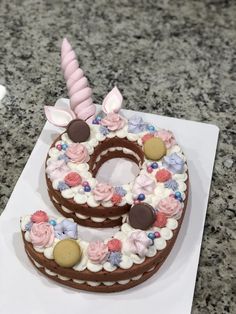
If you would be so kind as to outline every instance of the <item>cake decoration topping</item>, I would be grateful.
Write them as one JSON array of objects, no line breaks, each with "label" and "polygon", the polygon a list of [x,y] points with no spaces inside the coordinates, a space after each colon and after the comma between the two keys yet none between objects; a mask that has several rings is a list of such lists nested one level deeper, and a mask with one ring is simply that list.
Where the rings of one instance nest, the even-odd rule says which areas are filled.
[{"label": "cake decoration topping", "polygon": [[32,244],[36,247],[40,248],[49,247],[53,244],[54,238],[54,230],[52,226],[49,223],[45,222],[41,222],[39,223],[34,223],[31,228],[30,232],[30,236]]},{"label": "cake decoration topping", "polygon": [[70,158],[72,162],[80,163],[87,162],[89,159],[89,155],[87,149],[83,144],[77,143],[71,143],[66,151],[66,155]]},{"label": "cake decoration topping", "polygon": [[111,131],[115,131],[123,128],[125,124],[125,119],[123,117],[116,113],[108,113],[101,121],[101,125],[106,127]]},{"label": "cake decoration topping", "polygon": [[122,254],[119,252],[111,252],[108,258],[108,263],[109,261],[111,265],[114,266],[119,266],[122,260]]},{"label": "cake decoration topping", "polygon": [[135,116],[131,117],[128,121],[128,132],[133,133],[138,133],[143,132],[146,128],[146,123],[143,121],[142,117],[141,117],[137,115],[138,116]]},{"label": "cake decoration topping", "polygon": [[154,134],[152,133],[149,133],[145,134],[142,138],[141,137],[142,143],[144,143],[148,140],[154,137]]},{"label": "cake decoration topping", "polygon": [[67,219],[64,219],[63,221],[57,224],[56,225],[54,228],[56,238],[60,239],[60,240],[68,238],[77,239],[78,237],[77,223],[71,221]]},{"label": "cake decoration topping", "polygon": [[64,190],[69,189],[69,187],[64,181],[60,181],[57,186],[57,188],[59,191],[63,191]]},{"label": "cake decoration topping", "polygon": [[76,118],[76,116],[73,111],[66,109],[61,109],[51,106],[44,106],[44,111],[48,121],[51,123],[56,126],[62,127],[66,127],[70,121]]},{"label": "cake decoration topping", "polygon": [[65,239],[58,242],[55,246],[53,252],[53,256],[55,261],[59,266],[63,267],[68,268],[72,267],[80,261],[82,254],[81,249],[78,243],[74,240],[69,239]]},{"label": "cake decoration topping", "polygon": [[47,172],[48,176],[51,180],[56,180],[64,177],[70,170],[68,166],[67,165],[64,160],[51,160],[46,169],[46,174]]},{"label": "cake decoration topping", "polygon": [[129,212],[129,222],[132,227],[136,229],[146,230],[153,225],[156,219],[156,216],[154,208],[150,205],[146,203],[140,203],[133,206],[132,206]]},{"label": "cake decoration topping", "polygon": [[166,181],[164,185],[165,187],[174,190],[172,191],[176,191],[177,190],[179,185],[178,184],[176,180],[175,180],[169,179],[171,180]]},{"label": "cake decoration topping", "polygon": [[134,182],[132,192],[133,190],[134,195],[138,196],[140,194],[144,194],[148,195],[152,193],[154,193],[153,192],[155,188],[155,184],[154,180],[150,177],[144,174],[141,174],[136,178]]},{"label": "cake decoration topping", "polygon": [[106,96],[104,99],[102,104],[102,108],[103,112],[107,114],[112,113],[118,113],[120,110],[122,105],[123,99],[123,97],[118,88],[115,86]]},{"label": "cake decoration topping", "polygon": [[108,246],[108,250],[112,252],[121,251],[122,244],[120,240],[118,239],[114,239],[116,238],[109,240],[107,244]]},{"label": "cake decoration topping", "polygon": [[109,132],[108,128],[104,126],[100,125],[100,126],[99,130],[102,135],[106,136]]},{"label": "cake decoration topping", "polygon": [[147,159],[153,160],[156,161],[160,160],[166,153],[166,147],[162,139],[155,137],[154,137],[144,142],[144,153]]},{"label": "cake decoration topping", "polygon": [[157,170],[156,177],[157,182],[165,182],[171,179],[171,174],[168,170],[164,169],[162,169],[158,171]]},{"label": "cake decoration topping", "polygon": [[84,142],[88,140],[90,136],[90,128],[88,124],[84,121],[80,119],[73,119],[68,125],[66,130],[69,137],[73,142],[78,143]]},{"label": "cake decoration topping", "polygon": [[127,239],[125,245],[128,246],[129,251],[135,254],[137,254],[141,257],[143,257],[146,255],[148,248],[152,243],[151,239],[149,239],[145,232],[140,230],[135,230],[137,231],[133,231]]},{"label": "cake decoration topping", "polygon": [[75,172],[71,172],[67,174],[64,179],[65,182],[68,186],[73,187],[78,185],[81,184],[82,180],[81,176],[77,173]]},{"label": "cake decoration topping", "polygon": [[157,227],[161,228],[166,226],[167,221],[167,217],[165,213],[161,212],[157,212],[156,215],[156,220],[154,224],[155,227]]},{"label": "cake decoration topping", "polygon": [[164,157],[163,166],[170,170],[172,172],[176,174],[180,174],[183,173],[184,169],[184,160],[176,153],[174,153],[170,155]]},{"label": "cake decoration topping", "polygon": [[36,211],[31,217],[31,220],[33,223],[48,222],[49,219],[47,214],[45,214],[47,213],[41,210]]},{"label": "cake decoration topping", "polygon": [[119,186],[115,187],[115,190],[116,194],[117,194],[123,197],[124,196],[128,193],[127,192],[122,186]]},{"label": "cake decoration topping", "polygon": [[90,87],[88,87],[88,81],[83,72],[79,66],[75,53],[70,44],[66,38],[63,39],[61,50],[61,67],[64,74],[64,77],[66,81],[68,92],[70,99],[70,104],[71,110],[75,113],[77,117],[83,120],[87,120],[92,121],[96,112],[96,108],[91,97],[92,91]]},{"label": "cake decoration topping", "polygon": [[161,200],[160,200],[157,206],[158,211],[165,214],[167,218],[173,217],[177,219],[179,218],[182,212],[182,206],[180,202],[172,196],[169,196],[165,198]]},{"label": "cake decoration topping", "polygon": [[114,188],[110,185],[105,183],[98,183],[94,189],[93,190],[93,194],[96,201],[107,201],[111,200],[112,197],[114,192]]},{"label": "cake decoration topping", "polygon": [[111,199],[111,201],[115,204],[119,204],[122,200],[122,196],[118,194],[115,193],[115,195],[114,193]]},{"label": "cake decoration topping", "polygon": [[172,146],[176,144],[176,141],[172,132],[170,131],[169,131],[162,129],[157,132],[157,136],[163,140],[167,148],[168,149],[172,147]]},{"label": "cake decoration topping", "polygon": [[97,241],[91,242],[89,244],[87,251],[88,258],[95,264],[103,264],[107,259],[109,254],[107,245],[102,242],[98,240]]}]

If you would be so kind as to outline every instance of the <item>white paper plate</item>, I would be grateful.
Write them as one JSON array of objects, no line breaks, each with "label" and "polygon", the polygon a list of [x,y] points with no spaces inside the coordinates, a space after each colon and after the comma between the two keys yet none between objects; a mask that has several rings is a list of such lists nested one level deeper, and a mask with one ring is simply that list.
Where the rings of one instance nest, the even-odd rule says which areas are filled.
[{"label": "white paper plate", "polygon": [[141,115],[145,120],[164,128],[172,130],[183,149],[188,160],[190,179],[190,192],[187,212],[179,235],[175,245],[170,255],[157,274],[143,284],[123,292],[111,294],[99,294],[74,290],[58,284],[41,275],[30,263],[24,251],[20,231],[19,220],[20,216],[38,209],[48,210],[53,214],[57,213],[51,204],[47,192],[44,174],[44,163],[49,146],[61,130],[46,123],[44,128],[18,181],[4,212],[0,218],[0,314],[22,313],[27,314],[93,313],[99,314],[142,313],[190,314],[192,302],[202,237],[217,143],[219,130],[216,126],[195,122],[171,118],[150,114],[123,110],[124,114],[129,117],[135,114]]}]

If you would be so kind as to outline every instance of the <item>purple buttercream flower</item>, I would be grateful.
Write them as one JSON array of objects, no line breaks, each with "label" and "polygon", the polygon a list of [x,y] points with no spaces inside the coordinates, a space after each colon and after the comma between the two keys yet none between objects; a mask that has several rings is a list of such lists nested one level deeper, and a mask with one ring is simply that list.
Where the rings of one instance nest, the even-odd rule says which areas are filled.
[{"label": "purple buttercream flower", "polygon": [[64,154],[63,154],[58,156],[58,160],[64,160],[66,164],[70,159]]},{"label": "purple buttercream flower", "polygon": [[172,172],[176,174],[180,174],[183,173],[184,169],[184,161],[177,153],[173,153],[173,154],[164,157],[163,166],[165,167]]},{"label": "purple buttercream flower", "polygon": [[58,187],[58,190],[62,191],[68,189],[69,189],[69,187],[65,182],[61,181],[58,183],[57,189]]},{"label": "purple buttercream flower", "polygon": [[31,220],[30,222],[28,222],[25,226],[25,231],[30,231],[32,227],[33,223]]},{"label": "purple buttercream flower", "polygon": [[123,197],[124,196],[128,193],[127,192],[123,187],[119,186],[114,188],[116,189],[115,190],[116,194],[117,194]]},{"label": "purple buttercream flower", "polygon": [[146,123],[143,121],[142,117],[138,116],[135,116],[131,117],[128,121],[128,132],[133,133],[139,133],[144,131],[146,127]]},{"label": "purple buttercream flower", "polygon": [[179,185],[176,180],[169,179],[171,180],[166,181],[164,185],[165,187],[174,190],[172,191],[176,191],[177,190]]},{"label": "purple buttercream flower", "polygon": [[78,234],[77,225],[76,223],[66,219],[63,220],[63,221],[57,224],[54,228],[55,233],[55,237],[61,240],[64,239],[69,238],[76,239],[78,238]]},{"label": "purple buttercream flower", "polygon": [[109,131],[107,127],[101,125],[99,128],[100,133],[105,136],[109,133]]},{"label": "purple buttercream flower", "polygon": [[119,266],[120,262],[121,264],[122,258],[122,254],[119,252],[111,252],[108,258],[108,262],[110,262],[112,266]]}]

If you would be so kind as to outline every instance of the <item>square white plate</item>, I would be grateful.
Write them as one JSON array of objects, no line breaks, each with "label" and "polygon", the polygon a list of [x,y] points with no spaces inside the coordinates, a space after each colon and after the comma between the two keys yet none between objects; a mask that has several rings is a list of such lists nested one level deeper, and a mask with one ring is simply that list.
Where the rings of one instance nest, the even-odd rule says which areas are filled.
[{"label": "square white plate", "polygon": [[37,272],[32,266],[25,254],[20,232],[19,220],[21,216],[39,209],[48,209],[53,214],[58,214],[50,203],[47,193],[44,175],[44,164],[48,149],[52,141],[61,130],[46,123],[44,128],[18,181],[0,220],[0,314],[18,313],[31,314],[37,313],[50,314],[55,313],[59,314],[63,313],[100,313],[104,314],[109,313],[144,313],[189,314],[191,309],[205,218],[218,137],[219,130],[216,126],[195,122],[159,116],[152,114],[123,110],[124,115],[128,117],[138,113],[144,120],[159,126],[173,131],[188,160],[190,180],[190,192],[188,206],[185,219],[174,247],[168,258],[157,274],[143,284],[123,292],[111,294],[98,294],[74,290],[55,283]]}]

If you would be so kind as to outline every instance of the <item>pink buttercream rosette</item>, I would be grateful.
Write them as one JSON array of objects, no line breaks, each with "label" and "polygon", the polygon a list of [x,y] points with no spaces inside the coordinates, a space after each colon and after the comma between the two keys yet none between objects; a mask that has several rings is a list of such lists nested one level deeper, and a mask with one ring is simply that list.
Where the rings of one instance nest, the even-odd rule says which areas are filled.
[{"label": "pink buttercream rosette", "polygon": [[157,208],[159,212],[164,213],[168,218],[172,217],[176,219],[179,219],[182,213],[183,208],[181,203],[176,199],[175,200],[174,196],[169,196],[159,201],[158,205],[157,203]]},{"label": "pink buttercream rosette", "polygon": [[168,149],[172,147],[172,146],[176,144],[176,141],[172,132],[170,131],[165,130],[161,130],[157,132],[157,136],[163,140],[167,148]]},{"label": "pink buttercream rosette", "polygon": [[98,183],[94,189],[93,190],[93,194],[96,201],[107,201],[111,200],[112,197],[114,192],[114,188],[110,185],[105,183]]},{"label": "pink buttercream rosette", "polygon": [[30,238],[33,245],[39,248],[49,247],[53,244],[54,238],[54,230],[52,226],[48,223],[44,222],[39,222],[41,223],[34,223],[31,228],[30,233]]},{"label": "pink buttercream rosette", "polygon": [[105,126],[106,127],[111,131],[115,131],[121,129],[125,126],[125,119],[123,117],[116,113],[108,113],[101,121],[101,125]]},{"label": "pink buttercream rosette", "polygon": [[109,254],[107,245],[102,242],[98,240],[99,241],[90,242],[87,251],[88,258],[95,264],[103,264],[107,259]]},{"label": "pink buttercream rosette", "polygon": [[77,143],[71,143],[66,151],[66,154],[70,159],[73,162],[77,163],[81,163],[88,162],[89,158],[88,150],[87,149],[83,144]]}]

